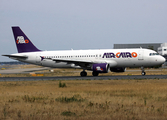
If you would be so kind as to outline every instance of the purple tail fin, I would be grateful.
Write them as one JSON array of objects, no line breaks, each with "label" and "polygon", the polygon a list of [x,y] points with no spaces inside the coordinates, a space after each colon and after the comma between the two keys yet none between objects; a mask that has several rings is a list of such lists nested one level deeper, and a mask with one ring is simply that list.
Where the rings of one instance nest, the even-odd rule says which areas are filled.
[{"label": "purple tail fin", "polygon": [[17,48],[18,52],[18,53],[27,52],[34,52],[39,51],[41,50],[37,49],[29,39],[20,28],[21,27],[12,27],[13,33]]}]

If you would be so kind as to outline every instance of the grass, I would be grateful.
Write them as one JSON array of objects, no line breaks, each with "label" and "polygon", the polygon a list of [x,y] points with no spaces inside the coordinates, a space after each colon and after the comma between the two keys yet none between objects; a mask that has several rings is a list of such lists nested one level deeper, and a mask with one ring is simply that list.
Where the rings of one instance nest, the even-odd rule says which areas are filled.
[{"label": "grass", "polygon": [[[117,80],[82,80],[58,81],[29,81],[7,82],[0,82],[0,119],[26,119],[24,120],[33,119],[38,119],[42,120],[46,119],[50,120],[57,119],[63,120],[65,119],[69,120],[74,119],[80,120],[89,119],[95,119],[99,120],[103,119],[130,120],[165,119],[167,118],[167,79],[155,79],[149,80],[145,79],[123,80],[115,79]],[[49,70],[39,71],[37,72],[46,76],[79,76],[81,70],[76,69],[55,69],[53,73],[50,73]],[[106,74],[99,74],[102,75],[140,75],[141,73],[140,69],[129,69],[131,70],[123,73],[115,73],[111,72]],[[148,75],[166,75],[166,69],[145,69]],[[14,76],[30,77],[32,74],[27,73],[25,74],[1,74],[0,77],[16,77]],[[34,67],[30,65],[22,65],[19,67],[24,69]],[[87,74],[91,76],[91,71]]]},{"label": "grass", "polygon": [[66,116],[75,116],[75,113],[74,113],[70,111],[65,111],[61,113],[61,115]]},{"label": "grass", "polygon": [[61,88],[66,87],[67,87],[65,83],[61,83],[61,81],[59,81],[59,87],[63,87]]},{"label": "grass", "polygon": [[79,95],[75,95],[71,97],[61,97],[54,99],[57,101],[65,103],[74,102],[81,102],[85,100]]},{"label": "grass", "polygon": [[49,119],[47,120],[60,119],[60,120],[69,119],[67,120],[74,119],[80,120],[89,119],[98,119],[96,120],[106,119],[133,120],[133,119],[137,120],[166,119],[167,115],[167,79],[154,79],[150,80],[88,80],[83,80],[61,81],[67,85],[67,87],[61,88],[59,86],[59,81],[32,81],[10,82],[0,82],[0,119],[25,119],[23,120],[32,119],[42,119],[40,120]]}]

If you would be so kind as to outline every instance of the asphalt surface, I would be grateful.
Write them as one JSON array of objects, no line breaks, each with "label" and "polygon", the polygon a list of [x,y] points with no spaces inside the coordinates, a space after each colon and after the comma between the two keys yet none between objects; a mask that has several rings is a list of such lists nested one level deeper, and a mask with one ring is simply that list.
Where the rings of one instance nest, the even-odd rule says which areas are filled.
[{"label": "asphalt surface", "polygon": [[23,73],[28,73],[38,71],[47,70],[51,68],[46,67],[42,67],[40,68],[27,68],[25,69],[21,68],[7,69],[4,70],[0,69],[0,74],[10,74]]},{"label": "asphalt surface", "polygon": [[57,77],[0,77],[0,81],[33,81],[48,80],[125,80],[129,79],[133,80],[132,79],[136,80],[147,79],[167,79],[167,75],[147,75],[143,76],[139,75],[130,75],[128,76],[96,76],[98,77],[91,76],[83,77],[77,76],[73,76]]}]

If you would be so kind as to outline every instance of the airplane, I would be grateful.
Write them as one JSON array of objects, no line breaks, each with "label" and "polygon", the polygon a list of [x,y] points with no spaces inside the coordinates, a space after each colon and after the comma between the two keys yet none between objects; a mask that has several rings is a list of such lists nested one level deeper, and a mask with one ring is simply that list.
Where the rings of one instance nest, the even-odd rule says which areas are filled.
[{"label": "airplane", "polygon": [[88,70],[92,71],[92,76],[98,76],[100,72],[101,73],[108,73],[109,71],[114,72],[124,72],[126,71],[126,67],[141,67],[141,73],[142,75],[146,75],[144,68],[145,67],[155,66],[163,64],[166,60],[166,59],[153,50],[140,48],[128,49],[105,49],[83,50],[72,50],[50,51],[43,51],[38,49],[30,40],[18,26],[13,26],[12,29],[15,41],[17,47],[18,53],[7,55],[2,55],[19,61],[28,63],[47,67],[58,68],[76,68],[83,69],[83,70],[80,74],[80,76],[87,76],[87,74],[86,70]]}]

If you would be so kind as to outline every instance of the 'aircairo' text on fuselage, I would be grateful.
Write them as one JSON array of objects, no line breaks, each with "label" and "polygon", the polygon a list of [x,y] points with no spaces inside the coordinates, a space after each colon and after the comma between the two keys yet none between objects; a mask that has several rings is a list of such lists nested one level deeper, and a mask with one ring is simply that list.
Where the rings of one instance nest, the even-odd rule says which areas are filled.
[{"label": "'aircairo' text on fuselage", "polygon": [[137,57],[137,53],[135,52],[129,53],[131,52],[119,52],[115,54],[113,53],[104,53],[102,58],[122,58],[120,57],[125,58],[136,58]]}]

